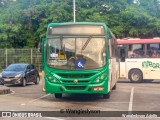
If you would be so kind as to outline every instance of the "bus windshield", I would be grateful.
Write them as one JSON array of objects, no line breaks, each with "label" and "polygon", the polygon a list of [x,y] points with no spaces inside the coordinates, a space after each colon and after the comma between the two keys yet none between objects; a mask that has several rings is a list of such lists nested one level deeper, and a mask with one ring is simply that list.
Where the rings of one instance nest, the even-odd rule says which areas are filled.
[{"label": "bus windshield", "polygon": [[105,38],[100,38],[92,37],[90,36],[85,38],[79,37],[80,38],[70,37],[65,37],[67,38],[60,36],[62,37],[57,38],[47,39],[47,66],[59,69],[75,70],[92,69],[103,67],[106,63],[106,47]]}]

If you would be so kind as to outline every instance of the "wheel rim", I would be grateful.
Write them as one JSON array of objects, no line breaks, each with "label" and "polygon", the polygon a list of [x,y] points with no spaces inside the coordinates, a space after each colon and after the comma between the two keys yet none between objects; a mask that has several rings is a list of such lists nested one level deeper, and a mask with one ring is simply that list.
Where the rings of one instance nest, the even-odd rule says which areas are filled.
[{"label": "wheel rim", "polygon": [[138,81],[140,77],[139,74],[135,73],[133,73],[131,77],[132,77],[132,80],[137,81]]},{"label": "wheel rim", "polygon": [[26,80],[24,78],[23,82],[23,86],[26,86]]}]

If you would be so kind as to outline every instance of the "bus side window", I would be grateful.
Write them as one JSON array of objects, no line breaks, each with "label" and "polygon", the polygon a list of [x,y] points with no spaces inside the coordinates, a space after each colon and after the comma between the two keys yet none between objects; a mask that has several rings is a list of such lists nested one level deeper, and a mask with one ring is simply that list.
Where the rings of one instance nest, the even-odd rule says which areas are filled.
[{"label": "bus side window", "polygon": [[121,62],[125,62],[126,54],[126,52],[124,48],[121,48],[120,51],[120,60]]},{"label": "bus side window", "polygon": [[129,45],[129,49],[128,47],[129,51],[132,51],[132,45]]},{"label": "bus side window", "polygon": [[128,46],[128,56],[130,59],[133,55],[132,46],[130,43]]}]

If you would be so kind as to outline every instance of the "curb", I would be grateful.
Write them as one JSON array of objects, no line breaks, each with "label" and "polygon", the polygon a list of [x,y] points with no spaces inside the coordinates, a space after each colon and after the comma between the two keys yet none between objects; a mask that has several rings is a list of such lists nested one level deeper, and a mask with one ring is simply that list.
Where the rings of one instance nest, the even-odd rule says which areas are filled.
[{"label": "curb", "polygon": [[0,85],[0,95],[5,94],[9,94],[10,92],[10,88],[9,88],[5,86]]}]

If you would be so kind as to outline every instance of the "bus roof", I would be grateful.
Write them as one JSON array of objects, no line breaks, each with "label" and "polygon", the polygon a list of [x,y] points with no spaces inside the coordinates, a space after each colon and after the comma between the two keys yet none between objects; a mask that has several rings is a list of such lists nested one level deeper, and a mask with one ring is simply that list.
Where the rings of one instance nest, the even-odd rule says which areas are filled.
[{"label": "bus roof", "polygon": [[155,38],[145,39],[135,38],[137,39],[132,38],[134,39],[130,38],[132,39],[117,39],[116,43],[119,45],[128,44],[139,44],[152,43],[160,43],[160,38]]},{"label": "bus roof", "polygon": [[105,23],[101,22],[64,22],[62,23],[50,23],[48,26],[48,27],[53,26],[67,25],[88,25],[86,24],[91,25],[103,25],[101,26],[106,25]]},{"label": "bus roof", "polygon": [[98,35],[105,35],[107,31],[113,38],[114,35],[113,34],[106,24],[101,22],[66,22],[64,23],[51,23],[48,25],[47,34],[48,36],[53,35],[84,35],[82,36],[87,35],[91,35],[89,36]]}]

